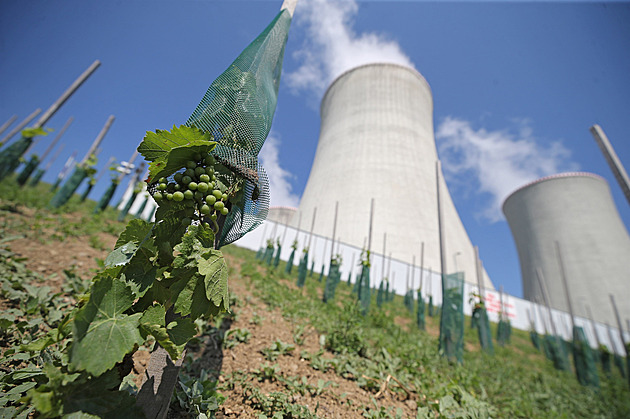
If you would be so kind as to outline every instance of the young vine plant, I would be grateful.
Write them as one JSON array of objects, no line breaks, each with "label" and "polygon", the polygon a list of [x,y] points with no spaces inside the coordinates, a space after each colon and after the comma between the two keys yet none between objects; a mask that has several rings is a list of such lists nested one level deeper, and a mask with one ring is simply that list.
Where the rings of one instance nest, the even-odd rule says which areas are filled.
[{"label": "young vine plant", "polygon": [[88,293],[80,299],[77,308],[44,338],[30,344],[28,350],[46,352],[47,348],[56,347],[61,355],[47,358],[38,386],[29,391],[27,398],[44,417],[55,417],[80,412],[101,417],[142,417],[133,395],[126,391],[124,383],[133,366],[132,357],[135,351],[151,337],[175,360],[181,357],[186,344],[196,333],[195,320],[204,317],[209,319],[229,307],[227,266],[218,246],[221,226],[233,205],[242,203],[244,181],[211,153],[216,145],[211,134],[193,127],[181,126],[168,131],[148,132],[137,149],[149,163],[148,186],[158,204],[154,223],[138,219],[130,221],[105,260],[105,268],[95,276]]}]

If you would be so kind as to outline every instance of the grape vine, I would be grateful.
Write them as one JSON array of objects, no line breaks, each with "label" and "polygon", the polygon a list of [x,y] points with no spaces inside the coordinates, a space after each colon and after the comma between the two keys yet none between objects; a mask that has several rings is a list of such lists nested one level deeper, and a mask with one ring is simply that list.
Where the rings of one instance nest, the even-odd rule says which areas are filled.
[{"label": "grape vine", "polygon": [[193,127],[180,126],[168,131],[148,132],[138,150],[149,163],[149,189],[158,204],[155,223],[137,219],[130,221],[105,260],[105,268],[94,277],[90,290],[80,301],[77,308],[61,322],[58,328],[25,349],[42,352],[55,345],[62,355],[47,361],[43,369],[45,377],[26,396],[43,417],[56,417],[80,412],[101,417],[142,417],[142,413],[123,383],[131,370],[133,353],[150,338],[166,350],[173,361],[181,357],[186,344],[196,333],[195,320],[203,317],[209,319],[228,308],[227,266],[215,240],[232,206],[240,203],[243,198],[242,179],[211,154],[215,144],[211,135]]}]

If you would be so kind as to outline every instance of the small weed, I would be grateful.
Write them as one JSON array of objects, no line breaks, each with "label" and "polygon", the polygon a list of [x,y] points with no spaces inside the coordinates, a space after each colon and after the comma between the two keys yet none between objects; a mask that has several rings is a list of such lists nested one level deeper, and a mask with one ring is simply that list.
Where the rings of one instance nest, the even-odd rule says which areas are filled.
[{"label": "small weed", "polygon": [[291,344],[288,344],[278,340],[275,340],[269,348],[265,348],[260,351],[268,361],[275,361],[278,357],[282,355],[286,355],[295,350],[295,346]]}]

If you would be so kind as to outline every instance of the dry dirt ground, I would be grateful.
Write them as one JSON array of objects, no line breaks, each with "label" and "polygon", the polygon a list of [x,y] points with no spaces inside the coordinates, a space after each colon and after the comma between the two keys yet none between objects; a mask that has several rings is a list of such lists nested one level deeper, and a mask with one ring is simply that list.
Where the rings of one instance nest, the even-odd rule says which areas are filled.
[{"label": "dry dirt ground", "polygon": [[[313,369],[299,354],[303,351],[314,353],[320,350],[319,335],[316,330],[306,328],[304,340],[299,345],[294,343],[294,331],[297,326],[285,320],[279,310],[271,310],[248,289],[248,281],[240,275],[240,261],[227,253],[227,263],[231,270],[229,287],[231,294],[237,296],[238,304],[233,308],[234,314],[230,329],[248,329],[251,333],[250,339],[231,348],[221,349],[211,337],[205,337],[200,344],[188,350],[198,365],[209,370],[218,369],[219,391],[227,398],[217,413],[217,417],[228,418],[259,418],[260,411],[253,408],[247,392],[239,383],[232,385],[234,377],[245,376],[247,381],[266,395],[275,392],[287,392],[283,384],[276,380],[257,381],[252,375],[265,364],[275,364],[279,375],[285,378],[305,379],[313,388],[317,388],[319,382],[325,384],[324,391],[291,396],[289,402],[304,406],[320,417],[331,418],[347,418],[362,417],[365,407],[375,408],[374,402],[389,409],[400,409],[405,417],[416,417],[416,395],[407,396],[404,392],[391,392],[388,386],[395,387],[395,380],[391,380],[386,387],[383,383],[380,393],[371,393],[359,387],[356,382],[343,378],[332,372],[324,372]],[[96,258],[104,259],[108,253],[107,249],[112,249],[117,237],[107,233],[99,233],[99,248],[93,248],[88,237],[72,237],[62,241],[45,237],[54,233],[45,229],[37,232],[40,240],[34,240],[28,236],[10,241],[10,248],[21,257],[27,258],[24,262],[29,269],[49,278],[49,285],[57,289],[64,277],[63,270],[75,265],[75,272],[83,277],[91,277],[98,267]],[[274,341],[294,344],[296,349],[272,362],[268,362],[260,350],[270,347]],[[6,226],[21,226],[28,225],[23,217],[33,216],[31,211],[21,207],[19,212],[0,215],[0,222]],[[134,357],[134,371],[138,376],[138,382],[148,360],[149,351],[139,350]],[[428,325],[428,332],[437,336],[438,331],[435,325]],[[24,233],[5,228],[4,235]],[[324,353],[323,357],[333,357],[331,353]]]}]

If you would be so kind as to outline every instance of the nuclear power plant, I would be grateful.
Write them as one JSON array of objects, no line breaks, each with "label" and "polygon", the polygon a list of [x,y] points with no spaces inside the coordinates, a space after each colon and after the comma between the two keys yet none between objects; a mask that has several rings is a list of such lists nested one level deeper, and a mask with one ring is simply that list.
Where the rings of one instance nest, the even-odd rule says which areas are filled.
[{"label": "nuclear power plant", "polygon": [[[424,268],[440,272],[436,163],[438,159],[433,130],[433,103],[430,87],[422,75],[413,69],[395,64],[370,64],[355,68],[339,76],[329,87],[321,102],[321,124],[319,140],[312,168],[298,209],[290,223],[295,228],[301,216],[301,230],[309,230],[315,212],[314,233],[331,239],[335,214],[335,203],[339,201],[336,238],[347,244],[361,248],[366,246],[370,225],[371,200],[374,199],[373,224],[371,250],[377,253],[382,251],[386,233],[387,255],[391,252],[392,258],[411,264],[414,257],[419,266],[422,246],[424,242]],[[477,284],[475,251],[440,175],[445,248],[446,273],[463,272],[468,283]],[[491,289],[495,288],[483,270],[483,286]]]},{"label": "nuclear power plant", "polygon": [[[613,202],[608,184],[602,177],[589,173],[565,173],[543,178],[522,187],[511,194],[504,202],[503,209],[516,244],[520,262],[524,297],[529,300],[543,302],[543,293],[545,287],[553,308],[568,312],[569,308],[563,285],[561,263],[564,270],[575,315],[589,317],[585,307],[589,306],[596,321],[617,325],[609,294],[615,295],[621,319],[630,319],[630,306],[626,303],[628,292],[628,276],[630,272],[630,238]],[[538,268],[542,273],[543,291],[539,285],[536,272]],[[560,250],[560,259],[556,248],[556,241]]]}]

